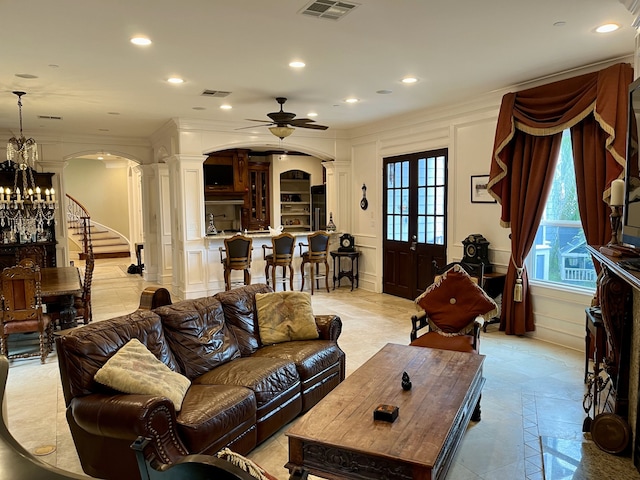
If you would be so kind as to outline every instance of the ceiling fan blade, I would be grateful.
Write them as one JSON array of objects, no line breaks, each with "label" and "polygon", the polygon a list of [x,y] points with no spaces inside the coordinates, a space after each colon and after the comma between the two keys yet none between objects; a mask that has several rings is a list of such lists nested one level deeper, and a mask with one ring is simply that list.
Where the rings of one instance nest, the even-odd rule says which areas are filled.
[{"label": "ceiling fan blade", "polygon": [[298,128],[316,129],[319,130],[326,130],[330,127],[326,126],[317,124],[309,123],[302,123],[304,124],[294,125]]},{"label": "ceiling fan blade", "polygon": [[307,118],[296,118],[287,123],[294,126],[298,126],[310,123],[314,123],[316,121],[315,120]]},{"label": "ceiling fan blade", "polygon": [[266,123],[262,125],[260,125],[241,127],[234,129],[235,130],[252,129],[262,127],[264,126],[269,127],[267,126],[276,125],[273,123]]},{"label": "ceiling fan blade", "polygon": [[272,121],[268,120],[249,119],[248,119],[245,119],[245,121],[247,121],[260,122],[269,124],[273,123]]}]

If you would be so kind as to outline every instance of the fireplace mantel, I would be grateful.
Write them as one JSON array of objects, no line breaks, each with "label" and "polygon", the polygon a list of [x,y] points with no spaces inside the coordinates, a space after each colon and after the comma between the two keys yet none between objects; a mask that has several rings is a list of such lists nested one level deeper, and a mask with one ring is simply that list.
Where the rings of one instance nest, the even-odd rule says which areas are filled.
[{"label": "fireplace mantel", "polygon": [[640,427],[638,423],[640,406],[638,401],[640,384],[639,378],[640,368],[640,272],[631,271],[624,268],[618,263],[626,257],[612,257],[601,252],[597,246],[588,246],[588,250],[603,268],[598,281],[598,293],[603,319],[607,332],[607,339],[611,353],[609,360],[614,362],[611,368],[616,397],[611,410],[628,421],[632,431],[632,454],[635,467],[640,470],[640,444],[639,439]]}]

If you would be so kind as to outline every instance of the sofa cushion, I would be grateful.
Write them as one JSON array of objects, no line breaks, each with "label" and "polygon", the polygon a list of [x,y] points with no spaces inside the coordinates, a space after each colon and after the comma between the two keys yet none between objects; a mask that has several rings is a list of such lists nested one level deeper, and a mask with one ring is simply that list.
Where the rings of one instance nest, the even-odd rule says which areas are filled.
[{"label": "sofa cushion", "polygon": [[221,303],[214,297],[205,297],[200,299],[187,300],[155,309],[154,312],[160,315],[165,331],[165,336],[173,352],[182,373],[191,379],[195,378],[228,361],[240,356],[239,346],[235,336],[225,322],[224,312]]},{"label": "sofa cushion", "polygon": [[62,364],[60,370],[66,373],[66,377],[63,381],[64,394],[67,404],[73,397],[86,395],[100,391],[108,391],[106,387],[100,385],[94,379],[95,374],[107,361],[113,355],[132,338],[136,338],[160,360],[172,370],[177,371],[178,367],[174,357],[165,338],[160,317],[152,311],[140,310],[127,315],[92,323],[73,330],[63,331],[60,336],[56,337],[58,360]]},{"label": "sofa cushion", "polygon": [[227,324],[231,327],[239,343],[241,356],[249,356],[261,346],[258,330],[257,316],[255,309],[255,294],[272,292],[272,290],[267,284],[253,284],[236,289],[217,293],[215,296],[222,304]]},{"label": "sofa cushion", "polygon": [[252,390],[255,396],[258,409],[280,396],[284,392],[299,383],[300,379],[294,363],[282,359],[262,357],[242,357],[222,365],[194,380],[194,384],[223,385],[230,385],[243,386]]},{"label": "sofa cushion", "polygon": [[98,371],[95,376],[96,381],[124,393],[156,395],[165,396],[173,402],[176,411],[180,411],[184,396],[191,383],[188,378],[170,369],[153,355],[140,341],[134,338],[121,348]]},{"label": "sofa cushion", "polygon": [[185,396],[182,409],[177,417],[178,427],[181,439],[185,444],[189,452],[215,452],[232,441],[256,423],[256,401],[253,392],[247,388],[229,385],[192,385]]},{"label": "sofa cushion", "polygon": [[474,336],[470,335],[444,336],[435,332],[427,332],[410,343],[411,346],[415,346],[433,348],[463,352],[476,352],[473,346]]},{"label": "sofa cushion", "polygon": [[293,362],[296,366],[300,378],[303,382],[313,377],[339,362],[341,358],[344,354],[335,342],[324,340],[309,340],[307,341],[298,341],[286,342],[260,348],[252,357],[262,357],[277,358]]},{"label": "sofa cushion", "polygon": [[313,313],[310,294],[306,292],[284,291],[283,292],[261,293],[256,293],[255,297],[260,339],[263,345],[268,345],[297,340],[306,340],[315,339],[319,336]]},{"label": "sofa cushion", "polygon": [[418,297],[415,301],[427,314],[431,323],[444,333],[458,333],[478,316],[482,316],[486,319],[490,318],[497,313],[497,305],[484,291],[480,286],[473,282],[468,274],[461,266],[456,264],[444,273]]}]

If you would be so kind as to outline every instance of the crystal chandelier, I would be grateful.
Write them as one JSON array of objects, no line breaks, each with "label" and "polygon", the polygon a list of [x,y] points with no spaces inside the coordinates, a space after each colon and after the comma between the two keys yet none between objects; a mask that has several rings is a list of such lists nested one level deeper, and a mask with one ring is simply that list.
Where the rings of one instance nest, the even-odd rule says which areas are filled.
[{"label": "crystal chandelier", "polygon": [[43,197],[41,188],[35,184],[33,172],[38,157],[37,144],[33,138],[26,139],[23,134],[22,109],[21,99],[25,92],[16,91],[12,92],[18,96],[18,100],[20,127],[20,136],[9,139],[7,146],[7,165],[15,170],[13,189],[0,187],[0,227],[8,226],[14,241],[35,241],[37,233],[43,233],[45,223],[49,226],[54,218],[57,206],[54,188],[45,189]]}]

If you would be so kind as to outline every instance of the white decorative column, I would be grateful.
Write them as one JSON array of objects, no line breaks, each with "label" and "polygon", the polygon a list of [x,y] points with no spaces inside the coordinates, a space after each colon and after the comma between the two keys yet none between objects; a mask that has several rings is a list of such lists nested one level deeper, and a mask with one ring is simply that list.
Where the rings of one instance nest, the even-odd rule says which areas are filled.
[{"label": "white decorative column", "polygon": [[143,166],[142,193],[144,209],[143,222],[144,236],[144,252],[145,264],[144,275],[145,279],[163,285],[172,286],[172,268],[173,262],[171,220],[171,207],[169,181],[169,167],[165,162]]},{"label": "white decorative column", "polygon": [[347,232],[351,229],[352,194],[351,190],[351,163],[344,161],[334,161],[330,162],[323,162],[323,165],[326,170],[326,185],[327,214],[333,213],[333,220],[337,227],[338,231]]},{"label": "white decorative column", "polygon": [[635,40],[634,57],[634,79],[636,79],[640,77],[640,33],[636,32]]},{"label": "white decorative column", "polygon": [[171,230],[173,253],[173,282],[174,292],[182,299],[203,297],[207,295],[207,268],[206,255],[203,237],[205,230],[205,218],[203,188],[203,156],[174,155],[168,158],[171,214]]},{"label": "white decorative column", "polygon": [[64,187],[63,176],[63,169],[67,166],[67,162],[63,161],[43,161],[41,160],[37,162],[38,171],[54,174],[52,178],[52,185],[55,190],[58,207],[56,211],[55,216],[56,255],[56,265],[63,266],[69,265],[68,230],[67,226],[66,205],[66,191]]}]

